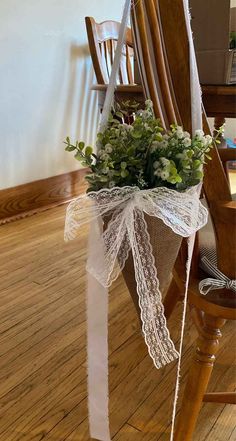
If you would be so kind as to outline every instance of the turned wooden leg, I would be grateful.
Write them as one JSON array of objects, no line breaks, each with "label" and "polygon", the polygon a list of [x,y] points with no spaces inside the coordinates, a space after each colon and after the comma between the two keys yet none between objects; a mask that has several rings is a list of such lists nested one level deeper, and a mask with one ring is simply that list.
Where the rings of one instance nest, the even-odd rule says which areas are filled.
[{"label": "turned wooden leg", "polygon": [[168,320],[172,313],[178,301],[182,300],[182,296],[178,287],[173,277],[163,302],[164,306],[165,314],[167,320]]},{"label": "turned wooden leg", "polygon": [[177,423],[174,441],[191,441],[203,399],[205,393],[210,379],[215,359],[219,346],[219,340],[221,336],[221,329],[225,323],[225,319],[205,315],[203,319],[203,327],[200,332],[196,346],[196,350],[191,367],[190,368],[179,417]]}]

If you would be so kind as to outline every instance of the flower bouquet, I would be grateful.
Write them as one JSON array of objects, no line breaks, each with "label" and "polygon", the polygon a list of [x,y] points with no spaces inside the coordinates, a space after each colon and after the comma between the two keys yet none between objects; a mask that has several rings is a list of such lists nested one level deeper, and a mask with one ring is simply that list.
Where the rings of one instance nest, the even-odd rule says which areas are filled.
[{"label": "flower bouquet", "polygon": [[[129,216],[129,222],[136,223],[136,240],[143,251],[141,255],[144,267],[142,277],[152,279],[147,282],[153,285],[153,280],[158,279],[159,286],[150,287],[154,295],[165,290],[170,280],[171,274],[180,246],[183,234],[180,227],[184,217],[190,227],[194,210],[190,200],[197,196],[193,190],[199,184],[203,177],[203,165],[206,159],[210,159],[209,152],[213,142],[212,136],[204,135],[203,130],[197,130],[193,137],[181,127],[173,124],[169,130],[165,131],[161,125],[159,119],[155,118],[151,100],[146,100],[144,110],[138,110],[138,105],[127,102],[122,106],[117,106],[114,112],[110,116],[107,126],[102,133],[98,133],[96,145],[97,151],[81,142],[71,143],[70,139],[66,138],[66,151],[74,151],[74,157],[91,170],[86,177],[88,184],[88,192],[96,201],[99,205],[104,197],[111,202],[119,190],[121,197],[118,208],[104,212],[103,217],[106,226],[120,215],[120,209],[127,199],[127,188],[132,199],[139,193],[142,200],[134,216]],[[135,271],[134,264],[134,252],[126,254],[124,243],[116,253],[119,265],[123,271],[125,280],[138,312],[140,312],[141,295],[137,295],[137,280],[140,275],[140,269]],[[161,302],[159,297],[157,304],[158,310],[162,309]],[[111,248],[112,242],[110,237],[106,247]],[[130,119],[130,125],[123,122]],[[123,236],[123,242],[129,239]],[[130,107],[133,111],[130,118]],[[106,258],[112,260],[111,256]]]}]

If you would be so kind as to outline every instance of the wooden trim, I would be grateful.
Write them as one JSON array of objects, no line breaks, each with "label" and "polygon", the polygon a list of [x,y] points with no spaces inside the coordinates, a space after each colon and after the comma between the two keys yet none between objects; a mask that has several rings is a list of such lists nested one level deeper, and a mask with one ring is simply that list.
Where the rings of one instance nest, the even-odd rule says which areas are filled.
[{"label": "wooden trim", "polygon": [[52,177],[36,181],[10,188],[0,190],[0,225],[4,223],[8,222],[28,216],[66,202],[86,191],[86,182],[84,178],[87,172],[87,169],[79,169],[79,170]]}]

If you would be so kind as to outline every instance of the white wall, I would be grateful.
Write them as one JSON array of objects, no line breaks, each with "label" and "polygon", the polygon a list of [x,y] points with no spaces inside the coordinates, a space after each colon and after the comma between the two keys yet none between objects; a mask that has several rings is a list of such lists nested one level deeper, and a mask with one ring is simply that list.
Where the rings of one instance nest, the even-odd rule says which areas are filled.
[{"label": "white wall", "polygon": [[122,11],[123,0],[0,0],[0,170],[0,188],[5,188],[66,172],[78,168],[78,164],[70,154],[66,153],[62,142],[67,135],[92,143],[95,137],[98,115],[96,97],[96,92],[91,92],[90,87],[95,81],[88,48],[84,17],[88,15],[94,16],[97,21],[108,19],[120,20]]},{"label": "white wall", "polygon": [[[94,16],[98,22],[109,18],[120,20],[122,11],[123,0],[0,0],[0,165],[0,188],[6,188],[73,170],[78,168],[78,164],[69,153],[64,152],[63,141],[67,135],[92,143],[95,137],[98,117],[96,92],[90,91],[90,87],[95,81],[88,48],[84,17],[88,15]],[[226,131],[226,136],[236,136],[234,123],[229,121]]]}]

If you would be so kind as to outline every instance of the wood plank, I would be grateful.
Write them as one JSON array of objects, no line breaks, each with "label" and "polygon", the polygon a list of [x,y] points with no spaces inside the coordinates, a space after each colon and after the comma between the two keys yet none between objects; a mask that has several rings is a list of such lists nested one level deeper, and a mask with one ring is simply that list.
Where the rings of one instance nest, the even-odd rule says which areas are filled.
[{"label": "wood plank", "polygon": [[[0,236],[3,251],[0,258],[1,277],[0,308],[0,374],[1,378],[0,393],[0,440],[5,441],[89,441],[87,417],[85,311],[85,266],[87,228],[82,229],[79,241],[63,244],[65,205],[1,227]],[[110,295],[110,360],[110,399],[111,429],[114,441],[169,441],[171,406],[176,368],[175,363],[159,371],[153,367],[141,335],[135,310],[121,276],[113,285]],[[227,441],[235,438],[232,416],[233,408],[206,403],[202,409],[193,441]],[[234,343],[233,334],[234,326],[229,321],[224,331],[221,351],[213,375],[211,390],[233,390],[233,351],[227,351]],[[185,379],[190,361],[192,343],[196,335],[189,319],[186,330],[182,375],[182,383]],[[181,317],[179,308],[171,318],[170,325],[174,340],[178,342]]]},{"label": "wood plank", "polygon": [[8,222],[17,218],[24,217],[30,214],[34,214],[41,210],[54,206],[69,200],[78,195],[81,191],[85,191],[86,185],[84,177],[87,172],[84,168],[79,170],[48,178],[36,181],[10,188],[0,190],[0,223]]}]

